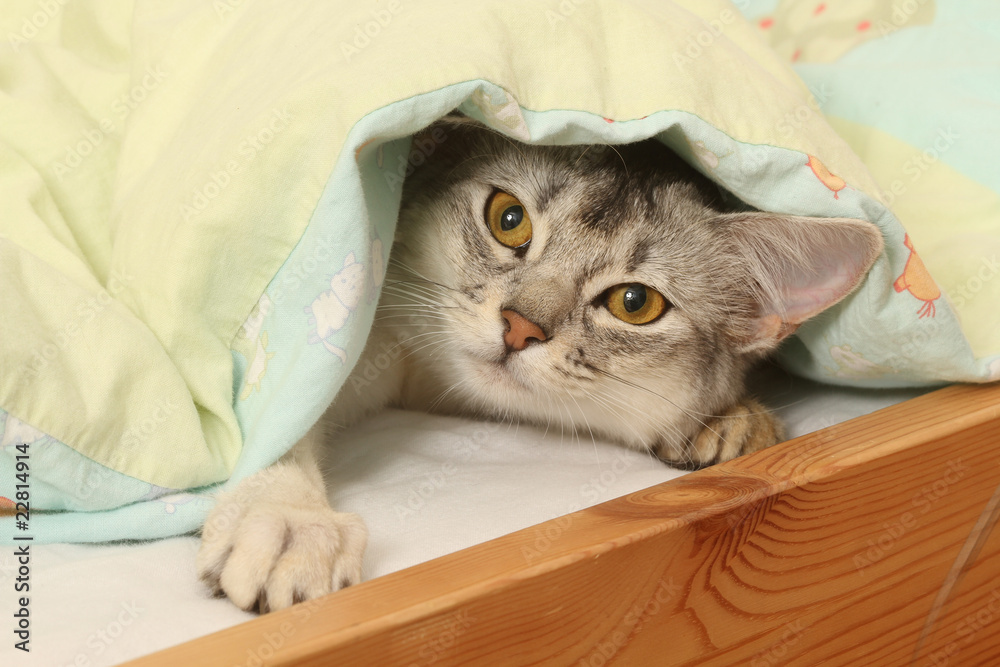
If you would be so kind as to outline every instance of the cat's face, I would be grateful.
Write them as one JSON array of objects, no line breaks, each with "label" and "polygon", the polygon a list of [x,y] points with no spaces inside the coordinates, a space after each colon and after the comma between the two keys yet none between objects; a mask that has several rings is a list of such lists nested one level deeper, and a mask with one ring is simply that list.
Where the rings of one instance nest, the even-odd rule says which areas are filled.
[{"label": "cat's face", "polygon": [[756,279],[738,258],[737,242],[726,222],[719,190],[656,141],[617,147],[545,147],[520,144],[473,125],[445,125],[445,141],[407,181],[382,313],[385,325],[396,326],[407,350],[412,403],[431,409],[529,421],[563,430],[588,431],[676,459],[707,419],[740,397],[747,363],[770,345],[752,341],[757,320]]}]

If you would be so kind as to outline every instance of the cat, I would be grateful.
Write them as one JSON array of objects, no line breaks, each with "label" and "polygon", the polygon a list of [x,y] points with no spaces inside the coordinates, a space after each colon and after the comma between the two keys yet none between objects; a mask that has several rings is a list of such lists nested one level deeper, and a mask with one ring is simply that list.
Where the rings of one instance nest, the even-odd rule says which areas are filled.
[{"label": "cat", "polygon": [[882,236],[873,225],[859,220],[806,218],[747,210],[656,139],[620,146],[543,146],[518,143],[467,118],[453,115],[432,126],[433,136],[445,139],[406,180],[388,275],[365,354],[402,346],[401,360],[356,392],[349,381],[319,423],[284,458],[220,496],[204,527],[196,566],[206,585],[244,609],[267,613],[359,582],[368,532],[360,517],[331,509],[317,461],[317,449],[339,429],[388,405],[449,414],[558,426],[651,452],[668,463],[686,469],[699,468],[767,447],[781,438],[781,424],[744,391],[748,371],[806,320],[842,299],[856,287],[882,249]]}]

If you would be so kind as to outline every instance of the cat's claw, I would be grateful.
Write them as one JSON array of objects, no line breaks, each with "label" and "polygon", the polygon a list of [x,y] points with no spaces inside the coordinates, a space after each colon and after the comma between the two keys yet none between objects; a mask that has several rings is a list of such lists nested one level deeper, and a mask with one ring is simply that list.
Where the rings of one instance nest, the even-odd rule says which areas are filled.
[{"label": "cat's claw", "polygon": [[286,608],[298,602],[313,599],[359,582],[363,555],[367,541],[367,530],[361,518],[354,514],[341,513],[321,504],[284,502],[247,504],[223,498],[209,516],[203,529],[201,546],[197,558],[198,575],[215,594],[228,596],[232,602],[244,610],[265,613]]}]

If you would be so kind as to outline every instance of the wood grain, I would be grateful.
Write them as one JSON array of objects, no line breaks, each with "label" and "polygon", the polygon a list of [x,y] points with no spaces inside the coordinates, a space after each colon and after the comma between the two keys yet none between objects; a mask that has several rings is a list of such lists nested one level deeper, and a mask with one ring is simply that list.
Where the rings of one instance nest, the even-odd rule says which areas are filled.
[{"label": "wood grain", "polygon": [[541,664],[590,665],[937,665],[1000,664],[1000,531],[993,530],[1000,498],[1000,386],[952,386],[751,455],[503,537],[205,637],[130,663],[137,666],[214,665],[518,665]]}]

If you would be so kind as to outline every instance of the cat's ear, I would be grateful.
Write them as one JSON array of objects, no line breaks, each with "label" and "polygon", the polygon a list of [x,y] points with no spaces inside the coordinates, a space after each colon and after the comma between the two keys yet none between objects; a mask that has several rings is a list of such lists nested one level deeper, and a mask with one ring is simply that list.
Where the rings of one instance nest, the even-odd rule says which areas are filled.
[{"label": "cat's ear", "polygon": [[817,218],[781,215],[763,212],[742,212],[721,216],[720,221],[727,227],[737,253],[743,257],[752,294],[754,316],[749,329],[740,334],[743,352],[768,351],[795,331],[800,324],[842,300],[859,285],[884,247],[882,236],[876,226],[865,221],[845,218]]}]

